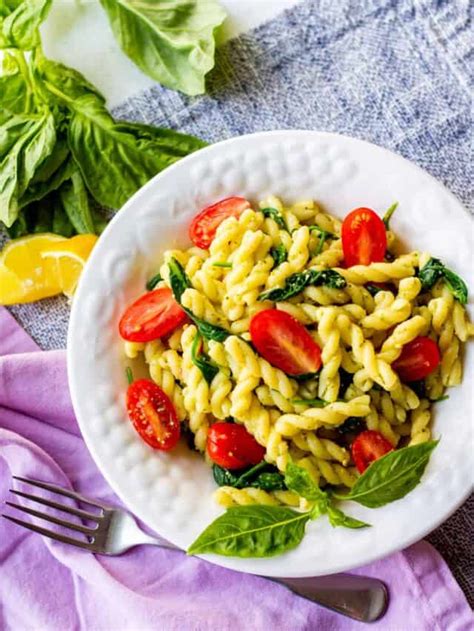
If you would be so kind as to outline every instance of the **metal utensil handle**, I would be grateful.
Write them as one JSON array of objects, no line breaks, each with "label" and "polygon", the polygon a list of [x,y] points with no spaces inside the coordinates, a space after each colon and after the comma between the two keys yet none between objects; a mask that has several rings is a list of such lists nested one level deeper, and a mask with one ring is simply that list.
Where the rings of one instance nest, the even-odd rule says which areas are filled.
[{"label": "metal utensil handle", "polygon": [[386,587],[380,580],[366,577],[344,574],[323,577],[305,578],[271,578],[276,582],[283,584],[295,593],[318,604],[359,621],[366,622],[373,622],[382,617],[386,611],[388,604],[388,591]]}]

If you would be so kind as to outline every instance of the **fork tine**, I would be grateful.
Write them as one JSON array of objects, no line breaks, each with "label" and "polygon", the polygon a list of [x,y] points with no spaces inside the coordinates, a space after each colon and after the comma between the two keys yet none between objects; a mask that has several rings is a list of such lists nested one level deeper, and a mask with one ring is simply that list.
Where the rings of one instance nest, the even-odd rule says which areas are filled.
[{"label": "fork tine", "polygon": [[93,544],[60,534],[41,527],[34,524],[23,521],[7,515],[2,514],[2,517],[20,526],[55,540],[78,547],[91,551],[93,550]]},{"label": "fork tine", "polygon": [[49,515],[21,505],[6,501],[5,504],[11,507],[19,510],[31,515],[58,525],[80,532],[91,535],[98,529],[94,528],[90,528],[82,525],[69,522],[58,518],[52,515]]},{"label": "fork tine", "polygon": [[51,491],[58,494],[87,503],[91,505],[101,509],[106,510],[108,507],[94,500],[89,499],[73,491],[68,490],[52,484],[34,479],[30,479],[17,476],[11,476],[15,479],[40,488]]},{"label": "fork tine", "polygon": [[44,505],[79,517],[85,519],[93,521],[98,521],[102,519],[102,515],[92,513],[73,507],[61,504],[43,497],[31,495],[31,494],[20,491],[14,489],[10,489],[10,492],[14,494]]}]

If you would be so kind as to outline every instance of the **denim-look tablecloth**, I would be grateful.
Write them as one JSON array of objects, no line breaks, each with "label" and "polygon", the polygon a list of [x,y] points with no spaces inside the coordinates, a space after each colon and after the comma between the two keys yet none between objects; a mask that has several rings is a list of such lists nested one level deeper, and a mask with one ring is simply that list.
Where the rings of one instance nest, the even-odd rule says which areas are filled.
[{"label": "denim-look tablecloth", "polygon": [[[270,22],[228,44],[218,51],[216,68],[208,80],[208,93],[205,97],[189,98],[158,86],[131,99],[115,110],[117,117],[170,127],[198,135],[211,142],[255,131],[289,128],[303,128],[337,132],[356,136],[394,150],[424,168],[447,186],[473,212],[471,129],[473,46],[472,11],[467,0],[315,0],[303,2]],[[470,601],[474,604],[474,566],[472,554],[474,502],[472,497],[456,514],[428,538],[444,556]],[[43,349],[65,347],[69,310],[65,299],[52,299],[10,310]]]}]

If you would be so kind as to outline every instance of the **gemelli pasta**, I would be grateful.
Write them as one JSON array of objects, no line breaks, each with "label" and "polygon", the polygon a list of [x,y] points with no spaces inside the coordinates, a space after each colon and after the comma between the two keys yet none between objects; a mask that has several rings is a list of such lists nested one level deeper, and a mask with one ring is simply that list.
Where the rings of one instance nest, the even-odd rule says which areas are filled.
[{"label": "gemelli pasta", "polygon": [[[203,211],[200,225],[209,246],[165,251],[159,281],[154,290],[161,330],[154,332],[149,315],[135,327],[136,335],[121,329],[128,359],[143,355],[151,379],[167,397],[174,410],[173,421],[163,430],[159,416],[144,420],[139,431],[179,435],[179,426],[191,433],[194,446],[220,471],[215,499],[224,507],[255,505],[305,507],[307,501],[284,486],[283,475],[290,461],[304,469],[319,488],[352,487],[365,468],[374,460],[392,449],[421,444],[431,439],[432,404],[462,380],[462,346],[474,332],[466,312],[464,282],[425,252],[400,253],[395,234],[366,213],[370,248],[363,245],[368,239],[355,233],[355,223],[348,227],[307,199],[288,207],[273,196],[253,207],[240,197],[225,200],[225,214],[219,204]],[[258,476],[244,480],[232,472],[248,470],[252,466],[261,470]],[[173,320],[168,315],[170,303],[186,315]],[[448,282],[451,273],[460,283]]]}]

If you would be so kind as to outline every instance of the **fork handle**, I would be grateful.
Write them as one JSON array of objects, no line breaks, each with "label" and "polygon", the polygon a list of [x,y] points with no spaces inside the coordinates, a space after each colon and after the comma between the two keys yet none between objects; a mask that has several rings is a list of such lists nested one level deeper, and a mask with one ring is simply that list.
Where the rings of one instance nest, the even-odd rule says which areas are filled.
[{"label": "fork handle", "polygon": [[295,578],[270,578],[270,580],[284,585],[293,592],[309,600],[353,619],[364,622],[372,622],[382,617],[386,611],[388,604],[388,590],[382,581],[368,577],[345,574],[338,574],[321,577]]},{"label": "fork handle", "polygon": [[[329,576],[297,578],[262,577],[283,585],[296,594],[324,607],[328,608],[353,619],[364,622],[371,622],[377,620],[383,616],[388,606],[388,591],[383,582],[377,579],[363,576],[344,574],[338,574]],[[166,540],[156,537],[151,537],[140,531],[140,540],[135,543],[156,545],[170,549],[182,551]]]}]

